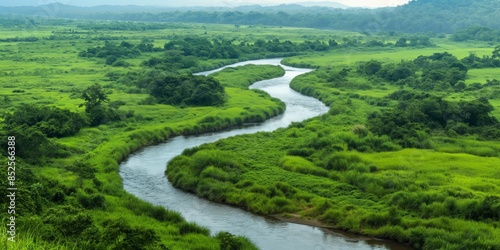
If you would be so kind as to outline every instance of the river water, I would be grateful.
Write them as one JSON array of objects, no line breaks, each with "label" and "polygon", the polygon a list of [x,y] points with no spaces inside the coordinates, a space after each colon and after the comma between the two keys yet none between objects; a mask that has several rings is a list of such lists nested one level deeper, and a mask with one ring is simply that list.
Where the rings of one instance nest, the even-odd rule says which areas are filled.
[{"label": "river water", "polygon": [[[150,203],[163,206],[168,209],[180,212],[187,221],[191,221],[208,228],[214,234],[220,231],[226,231],[236,235],[242,235],[247,237],[261,249],[266,250],[290,250],[353,249],[401,249],[389,242],[369,240],[351,235],[344,235],[321,228],[278,221],[249,213],[241,209],[208,201],[174,188],[168,181],[164,174],[166,163],[186,149],[236,135],[253,133],[261,131],[271,131],[288,126],[291,122],[300,121],[320,115],[328,111],[328,107],[316,99],[302,95],[289,88],[289,83],[295,76],[309,72],[311,70],[288,67],[280,64],[281,59],[264,59],[238,63],[225,67],[233,67],[248,64],[261,64],[279,65],[287,71],[283,77],[258,82],[249,87],[263,90],[286,103],[286,109],[284,114],[270,119],[258,125],[226,131],[192,136],[181,136],[173,138],[162,144],[147,147],[131,155],[120,165],[120,174],[123,180],[124,190]],[[207,75],[222,69],[217,70],[198,73],[198,75]]]}]

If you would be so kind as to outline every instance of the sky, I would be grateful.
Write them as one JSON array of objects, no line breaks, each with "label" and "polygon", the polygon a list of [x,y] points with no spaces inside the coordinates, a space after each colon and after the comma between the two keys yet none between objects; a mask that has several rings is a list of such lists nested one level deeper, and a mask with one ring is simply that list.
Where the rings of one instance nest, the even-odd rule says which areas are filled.
[{"label": "sky", "polygon": [[102,0],[0,0],[0,6],[19,6],[40,5],[57,2],[63,4],[81,6],[112,5],[140,5],[173,6],[177,7],[184,6],[216,6],[233,7],[243,5],[259,4],[262,5],[271,5],[288,4],[296,2],[336,2],[355,7],[369,7],[373,8],[376,7],[395,6],[407,3],[410,0],[338,0],[334,1],[320,0],[179,0]]}]

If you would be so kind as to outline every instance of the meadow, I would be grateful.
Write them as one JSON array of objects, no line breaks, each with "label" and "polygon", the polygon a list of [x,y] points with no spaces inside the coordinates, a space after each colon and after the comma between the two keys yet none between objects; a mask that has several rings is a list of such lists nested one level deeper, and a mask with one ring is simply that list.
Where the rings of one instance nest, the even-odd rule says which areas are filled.
[{"label": "meadow", "polygon": [[[36,42],[0,42],[2,71],[0,95],[2,99],[2,120],[18,106],[27,104],[58,108],[83,113],[81,92],[96,83],[100,84],[111,102],[122,101],[119,112],[134,113],[131,118],[94,127],[84,128],[72,136],[50,139],[66,151],[62,156],[41,158],[34,162],[18,158],[18,180],[20,187],[20,205],[17,210],[24,215],[17,217],[17,243],[7,242],[6,234],[2,233],[2,244],[9,244],[9,249],[28,249],[36,246],[48,249],[68,249],[118,247],[126,247],[184,249],[188,248],[219,249],[226,244],[238,244],[243,249],[255,249],[248,240],[226,233],[212,234],[206,229],[194,224],[185,222],[178,213],[150,205],[124,192],[118,172],[118,163],[131,153],[145,146],[161,142],[180,134],[196,134],[236,127],[246,123],[259,122],[283,112],[284,104],[263,92],[248,90],[248,86],[255,81],[282,76],[285,70],[277,66],[247,66],[226,69],[215,76],[225,88],[226,97],[223,105],[191,107],[143,103],[149,95],[135,90],[130,86],[111,80],[110,76],[143,69],[141,62],[155,56],[162,56],[161,52],[143,53],[140,57],[127,59],[128,67],[115,67],[104,64],[104,60],[78,57],[79,52],[95,45],[103,44],[101,37],[137,42],[146,38],[155,39],[155,46],[161,46],[168,41],[167,36],[173,36],[180,28],[188,30],[193,34],[205,32],[206,28],[196,25],[185,25],[163,30],[159,33],[126,31],[116,32],[96,32],[81,30],[76,25],[40,25],[37,29],[21,33],[5,28],[0,32],[2,38],[38,37]],[[234,62],[234,60],[208,60],[202,62],[198,70],[209,69]],[[105,230],[113,230],[122,235],[120,240],[111,240],[112,233]],[[74,233],[66,230],[70,225],[81,225]],[[76,32],[80,37],[65,36],[68,31]],[[227,31],[227,27],[220,27],[216,30]],[[97,236],[95,232],[101,232],[105,237]],[[59,215],[60,219],[54,220],[54,214]],[[2,182],[7,179],[3,174]]]},{"label": "meadow", "polygon": [[[0,31],[0,95],[2,138],[7,136],[6,117],[24,104],[61,108],[84,114],[82,92],[98,83],[111,102],[122,101],[116,111],[124,115],[119,120],[82,128],[75,135],[59,138],[49,138],[47,143],[58,146],[57,154],[44,156],[34,162],[27,158],[18,158],[19,207],[17,243],[9,245],[9,249],[28,249],[34,246],[50,249],[256,249],[248,239],[222,232],[218,233],[185,221],[177,212],[154,206],[124,192],[118,170],[119,162],[140,148],[162,142],[174,136],[216,131],[264,120],[284,112],[284,104],[262,92],[246,89],[252,82],[284,75],[283,68],[272,66],[247,66],[225,70],[214,75],[225,89],[224,104],[213,106],[166,105],[152,102],[147,89],[135,86],[150,70],[170,74],[184,74],[211,69],[241,60],[294,55],[284,60],[286,64],[313,67],[318,70],[294,79],[292,87],[303,93],[318,98],[331,107],[329,114],[270,133],[240,136],[188,150],[169,164],[168,177],[175,186],[211,200],[235,205],[259,214],[313,218],[343,230],[394,240],[419,248],[458,248],[463,245],[470,249],[499,249],[498,212],[498,141],[479,140],[477,134],[451,135],[441,131],[423,138],[427,143],[424,149],[404,148],[386,135],[376,135],[366,128],[369,113],[396,107],[396,101],[387,99],[388,94],[407,87],[360,75],[356,71],[359,64],[374,59],[385,63],[398,62],[445,51],[462,58],[473,52],[480,56],[491,54],[492,46],[485,43],[452,43],[446,38],[432,38],[435,47],[367,47],[358,45],[374,39],[393,43],[398,37],[316,29],[236,25],[139,23],[139,31],[135,23],[34,18],[35,26],[3,26]],[[187,37],[228,40],[233,47],[243,42],[252,45],[260,39],[271,45],[286,45],[285,41],[326,46],[333,39],[341,43],[324,51],[265,51],[234,58],[196,57],[196,64],[186,59],[187,64],[174,69],[174,63],[153,68],[144,64],[152,58],[166,60],[179,56],[179,52],[162,50],[165,44]],[[106,41],[118,44],[151,44],[153,49],[117,59],[124,62],[118,65],[103,57],[79,54],[105,45]],[[438,92],[447,101],[471,100],[496,87],[489,87],[467,92]],[[470,69],[466,85],[482,84],[496,75],[496,69]],[[337,75],[345,68],[351,68],[340,86],[324,79]],[[499,98],[488,98],[495,109],[493,116],[499,118]],[[0,182],[6,185],[6,173],[2,173]],[[2,231],[1,242],[7,242],[6,233]]]},{"label": "meadow", "polygon": [[[500,167],[498,139],[485,139],[474,133],[460,135],[435,128],[429,132],[408,131],[405,140],[416,132],[416,143],[409,147],[386,135],[378,135],[366,125],[377,114],[398,107],[398,103],[389,97],[391,93],[413,93],[414,89],[403,82],[391,83],[378,77],[365,77],[358,69],[371,59],[387,64],[411,61],[419,56],[432,56],[445,51],[461,59],[471,53],[481,56],[491,54],[493,46],[483,43],[451,43],[444,39],[433,39],[436,46],[428,48],[354,49],[335,50],[327,53],[314,53],[287,58],[283,62],[288,65],[314,67],[318,70],[294,79],[290,87],[304,94],[314,96],[331,107],[328,114],[270,133],[261,133],[230,138],[189,150],[169,163],[166,174],[174,186],[214,201],[234,205],[258,214],[305,220],[318,220],[330,226],[350,232],[393,240],[420,249],[500,249],[498,222],[500,211],[499,185]],[[421,93],[434,95],[454,103],[470,101],[485,95],[494,109],[489,115],[499,120],[499,97],[487,94],[498,91],[498,87],[484,84],[498,77],[498,68],[469,69],[465,82],[467,87],[478,81],[485,88],[476,90],[471,87],[466,91],[450,90],[433,90]],[[424,73],[417,71],[417,77]]]}]

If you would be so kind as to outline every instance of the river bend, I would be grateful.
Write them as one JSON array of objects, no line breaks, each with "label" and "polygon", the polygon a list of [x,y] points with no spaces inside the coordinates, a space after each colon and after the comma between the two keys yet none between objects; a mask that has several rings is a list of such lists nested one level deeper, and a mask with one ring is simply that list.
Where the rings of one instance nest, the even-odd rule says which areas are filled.
[{"label": "river bend", "polygon": [[287,127],[290,123],[300,121],[320,115],[328,111],[328,107],[316,99],[305,96],[293,90],[289,86],[290,81],[296,76],[309,72],[309,69],[302,69],[285,66],[280,64],[281,58],[248,61],[230,65],[216,70],[198,73],[198,75],[207,75],[227,67],[232,67],[250,64],[262,64],[279,65],[286,70],[285,76],[258,82],[249,87],[263,90],[286,103],[286,109],[283,114],[268,120],[258,125],[226,131],[192,136],[180,136],[173,138],[162,144],[147,147],[129,156],[120,166],[120,174],[123,180],[124,190],[150,203],[163,206],[168,209],[180,212],[185,219],[208,228],[214,234],[219,231],[227,231],[233,234],[246,236],[261,249],[265,250],[294,249],[300,250],[309,249],[313,250],[330,249],[340,250],[345,249],[388,249],[380,241],[366,241],[361,238],[346,237],[321,228],[278,221],[255,215],[238,208],[212,202],[174,188],[168,181],[164,174],[166,163],[176,156],[181,154],[184,149],[215,141],[235,135],[254,133],[261,131],[272,131],[282,127]]}]

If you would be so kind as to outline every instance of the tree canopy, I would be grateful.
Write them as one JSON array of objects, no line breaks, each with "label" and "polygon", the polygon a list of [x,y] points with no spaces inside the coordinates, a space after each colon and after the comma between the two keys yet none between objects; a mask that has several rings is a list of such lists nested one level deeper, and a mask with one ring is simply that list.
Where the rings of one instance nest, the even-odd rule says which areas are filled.
[{"label": "tree canopy", "polygon": [[6,114],[5,123],[8,128],[12,128],[25,125],[27,126],[36,128],[49,137],[62,137],[74,135],[88,123],[85,117],[78,113],[72,112],[68,110],[55,107],[45,107],[29,104],[25,104],[16,108],[13,113]]},{"label": "tree canopy", "polygon": [[145,79],[145,85],[150,91],[151,96],[155,98],[160,103],[172,105],[210,106],[220,105],[223,104],[225,95],[224,88],[217,80],[211,77],[185,75],[177,76],[156,74]]},{"label": "tree canopy", "polygon": [[[183,11],[178,9],[166,9],[162,12],[140,9],[140,8],[117,11],[103,6],[90,9],[84,9],[72,6],[60,5],[65,10],[54,13],[56,17],[71,18],[88,18],[106,20],[168,22],[186,22],[260,25],[289,26],[349,30],[362,32],[397,31],[413,33],[423,32],[450,33],[476,25],[480,25],[493,29],[500,29],[500,23],[496,21],[500,15],[500,2],[495,0],[414,0],[402,6],[373,9],[340,9],[320,7],[301,7],[287,8],[283,6],[270,7],[248,6],[237,8],[199,9],[188,9]],[[92,30],[132,30],[159,29],[166,24],[159,23],[148,25],[121,22],[111,25],[98,24],[89,26],[81,26]],[[37,13],[37,7],[20,7],[16,8],[5,8],[4,12],[33,15]],[[28,26],[33,25],[28,22],[23,23]]]}]

